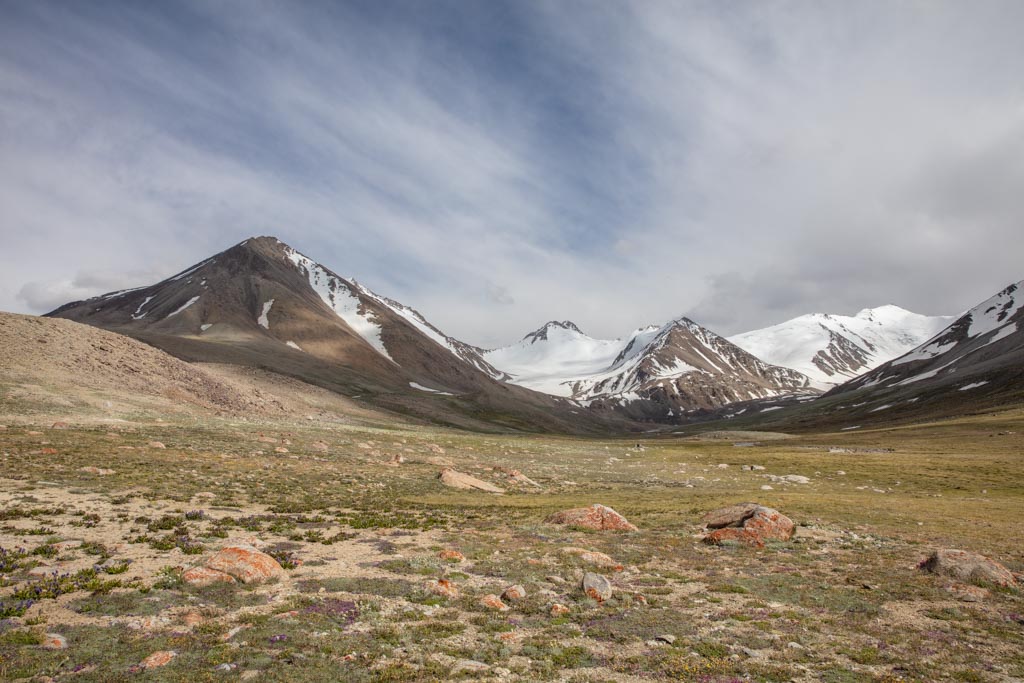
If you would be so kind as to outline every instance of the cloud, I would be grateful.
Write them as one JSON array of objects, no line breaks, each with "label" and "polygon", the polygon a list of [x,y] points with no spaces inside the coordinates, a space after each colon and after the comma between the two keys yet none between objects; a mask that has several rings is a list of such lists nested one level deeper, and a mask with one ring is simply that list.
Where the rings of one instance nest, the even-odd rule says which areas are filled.
[{"label": "cloud", "polygon": [[812,311],[847,313],[889,302],[927,313],[956,313],[1020,277],[1024,235],[1018,192],[1024,180],[1024,46],[1016,35],[1024,13],[1020,3],[687,3],[443,3],[404,4],[184,3],[157,6],[21,3],[7,7],[0,29],[0,308],[41,312],[68,300],[158,280],[253,234],[273,234],[339,272],[415,307],[449,334],[486,347],[510,342],[549,319],[572,319],[591,334],[609,337],[684,313],[727,334]]}]

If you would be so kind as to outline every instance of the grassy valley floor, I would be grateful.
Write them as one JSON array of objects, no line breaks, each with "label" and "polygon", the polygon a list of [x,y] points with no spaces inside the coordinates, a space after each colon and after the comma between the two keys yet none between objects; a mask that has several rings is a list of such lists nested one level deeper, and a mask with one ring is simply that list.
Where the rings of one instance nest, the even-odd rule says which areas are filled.
[{"label": "grassy valley floor", "polygon": [[[10,418],[0,436],[0,674],[2,680],[307,681],[515,680],[613,681],[1009,681],[1024,678],[1024,596],[1019,588],[967,586],[916,568],[934,548],[953,547],[984,553],[1018,573],[1024,570],[1024,411],[887,430],[767,438],[763,435],[678,436],[628,440],[481,435],[409,425],[223,419],[141,415],[134,419],[66,426]],[[800,525],[795,540],[759,548],[702,545],[700,515],[725,504],[751,500],[776,508]],[[283,562],[286,577],[261,584],[194,587],[182,581],[181,570],[201,563],[228,543],[255,543]],[[638,533],[582,531],[543,523],[551,512],[595,503],[612,506],[640,528]],[[448,466],[506,489],[505,495],[446,488],[437,477]],[[578,589],[584,571],[601,572],[613,583],[614,597],[599,604]],[[499,612],[480,601],[517,583],[527,594]],[[161,650],[176,653],[165,665],[139,672],[140,661]],[[446,598],[430,590],[440,578],[449,580],[459,595]],[[66,648],[45,649],[46,634],[64,635]],[[465,559],[441,559],[445,550],[458,551]],[[509,476],[516,469],[539,486]]]}]

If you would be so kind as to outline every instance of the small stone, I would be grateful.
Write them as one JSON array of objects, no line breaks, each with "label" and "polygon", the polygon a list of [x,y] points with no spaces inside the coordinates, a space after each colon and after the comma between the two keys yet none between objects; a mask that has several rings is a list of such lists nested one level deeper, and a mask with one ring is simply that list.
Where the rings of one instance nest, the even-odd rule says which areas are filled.
[{"label": "small stone", "polygon": [[570,608],[560,603],[556,603],[551,606],[550,611],[551,616],[556,617],[566,615],[570,613]]},{"label": "small stone", "polygon": [[793,641],[791,641],[786,644],[787,648],[800,651],[807,649],[802,645]]},{"label": "small stone", "polygon": [[229,672],[234,670],[238,667],[236,663],[223,663],[214,668],[214,671],[221,672]]},{"label": "small stone", "polygon": [[58,430],[64,430],[69,428],[69,424],[63,421],[59,421],[52,424],[51,429]]},{"label": "small stone", "polygon": [[990,591],[982,587],[965,584],[955,584],[945,589],[957,599],[963,602],[974,603],[985,601],[990,595]]},{"label": "small stone", "polygon": [[669,634],[663,634],[655,637],[654,639],[671,645],[675,643],[677,639],[676,636]]},{"label": "small stone", "polygon": [[205,619],[199,611],[195,610],[190,610],[182,615],[181,620],[184,625],[191,627],[195,626],[205,621]]},{"label": "small stone", "polygon": [[602,575],[590,572],[585,572],[580,586],[584,593],[589,597],[599,602],[604,602],[612,597],[613,591],[611,583],[607,578]]},{"label": "small stone", "polygon": [[500,597],[494,594],[489,594],[480,599],[480,604],[487,608],[499,611],[507,611],[511,608],[502,601]]},{"label": "small stone", "polygon": [[314,442],[313,442],[311,446],[313,450],[320,452],[327,452],[329,449],[329,445],[325,441],[319,440]]},{"label": "small stone", "polygon": [[490,666],[484,663],[473,660],[459,660],[452,668],[451,673],[455,674],[464,673],[482,673],[489,670]]},{"label": "small stone", "polygon": [[613,569],[617,571],[622,571],[623,567],[617,563],[607,554],[595,551],[590,551],[582,548],[572,547],[561,549],[564,554],[575,555],[585,562],[601,568]]},{"label": "small stone", "polygon": [[140,662],[139,666],[143,669],[150,669],[163,667],[178,655],[175,651],[156,651]]},{"label": "small stone", "polygon": [[67,648],[68,644],[66,639],[63,635],[55,633],[46,633],[40,647],[50,650],[62,650]]},{"label": "small stone", "polygon": [[518,584],[512,585],[506,588],[501,595],[502,599],[512,602],[523,599],[527,596],[525,588],[521,585]]},{"label": "small stone", "polygon": [[93,466],[86,466],[81,468],[80,467],[80,471],[88,473],[95,474],[101,476],[107,476],[115,473],[115,470],[111,469],[104,468],[100,468]]}]

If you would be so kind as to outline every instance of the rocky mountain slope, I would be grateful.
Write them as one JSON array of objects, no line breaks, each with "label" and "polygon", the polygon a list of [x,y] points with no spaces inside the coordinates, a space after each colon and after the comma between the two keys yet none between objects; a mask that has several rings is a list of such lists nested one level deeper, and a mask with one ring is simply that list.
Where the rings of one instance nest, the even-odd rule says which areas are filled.
[{"label": "rocky mountain slope", "polygon": [[130,396],[136,405],[149,402],[163,409],[188,406],[235,413],[257,409],[253,398],[201,369],[133,339],[66,320],[58,320],[0,312],[0,383],[3,387],[4,402],[12,402],[42,410],[52,408],[65,411],[76,405],[97,407],[112,404]]},{"label": "rocky mountain slope", "polygon": [[1024,282],[1017,282],[969,310],[944,329],[911,351],[833,389],[816,400],[805,402],[785,399],[733,407],[718,414],[739,427],[791,431],[831,429],[850,432],[895,424],[919,422],[982,413],[1024,402]]},{"label": "rocky mountain slope", "polygon": [[653,419],[672,419],[688,411],[711,409],[734,402],[811,390],[809,379],[798,372],[765,363],[726,340],[685,317],[658,327],[640,328],[624,340],[596,340],[585,335],[571,322],[551,322],[514,345],[485,353],[485,359],[511,376],[511,381],[554,394],[571,397],[580,404],[601,410],[616,409],[636,418]]},{"label": "rocky mountain slope", "polygon": [[809,314],[769,327],[728,337],[730,341],[766,362],[797,370],[809,377],[817,388],[828,389],[860,375],[911,350],[937,333],[952,321],[952,316],[926,316],[914,313],[893,305],[863,310],[854,316],[823,314]]},{"label": "rocky mountain slope", "polygon": [[866,389],[875,391],[907,389],[918,393],[941,388],[967,392],[989,384],[1003,385],[1024,379],[1024,281],[1011,285],[968,311],[939,333],[913,350],[865,375],[843,385],[829,393],[835,396]]},{"label": "rocky mountain slope", "polygon": [[48,316],[66,318],[116,331],[142,340],[185,360],[230,363],[263,368],[311,382],[348,396],[360,396],[380,407],[477,428],[488,422],[513,427],[569,430],[606,428],[606,418],[584,414],[573,404],[502,382],[504,375],[484,359],[480,350],[445,335],[412,308],[375,293],[352,279],[345,279],[271,236],[249,239],[152,286],[116,292],[59,307]]},{"label": "rocky mountain slope", "polygon": [[660,418],[674,418],[687,411],[708,410],[739,401],[803,392],[814,392],[807,377],[796,371],[765,363],[727,340],[686,318],[679,318],[653,331],[636,334],[622,350],[607,370],[573,384],[572,398],[586,403],[623,408],[627,414]]}]

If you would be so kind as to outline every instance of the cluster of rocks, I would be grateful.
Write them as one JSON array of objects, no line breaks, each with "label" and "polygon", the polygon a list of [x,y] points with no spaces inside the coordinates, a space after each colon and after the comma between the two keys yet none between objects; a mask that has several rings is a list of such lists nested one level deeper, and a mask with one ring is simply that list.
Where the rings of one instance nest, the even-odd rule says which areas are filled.
[{"label": "cluster of rocks", "polygon": [[[724,507],[708,513],[703,518],[708,533],[703,537],[703,542],[714,545],[735,542],[760,548],[770,541],[787,541],[794,539],[796,528],[792,520],[775,509],[751,502],[747,502]],[[1003,565],[980,554],[956,549],[938,549],[917,565],[922,570],[941,575],[963,582],[949,587],[950,592],[966,601],[977,601],[987,593],[977,584],[1010,587],[1018,585],[1018,578]],[[813,529],[811,533],[803,533],[795,540],[836,540],[841,534]]]}]

